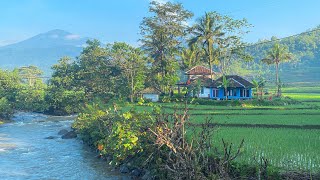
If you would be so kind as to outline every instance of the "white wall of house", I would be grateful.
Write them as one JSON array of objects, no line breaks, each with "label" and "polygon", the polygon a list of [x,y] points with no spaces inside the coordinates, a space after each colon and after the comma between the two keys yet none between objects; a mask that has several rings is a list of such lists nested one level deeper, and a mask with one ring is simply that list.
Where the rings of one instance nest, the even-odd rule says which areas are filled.
[{"label": "white wall of house", "polygon": [[145,99],[149,99],[153,102],[158,102],[159,100],[159,95],[157,94],[143,94],[143,98]]},{"label": "white wall of house", "polygon": [[200,90],[199,98],[210,98],[210,88],[205,87],[201,87],[203,88]]}]

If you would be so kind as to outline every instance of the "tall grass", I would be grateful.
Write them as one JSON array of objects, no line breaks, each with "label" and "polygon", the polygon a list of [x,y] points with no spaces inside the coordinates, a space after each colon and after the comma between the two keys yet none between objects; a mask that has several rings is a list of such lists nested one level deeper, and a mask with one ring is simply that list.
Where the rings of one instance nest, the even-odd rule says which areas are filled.
[{"label": "tall grass", "polygon": [[308,130],[286,129],[275,129],[253,128],[220,128],[218,132],[216,133],[214,138],[217,144],[223,138],[228,141],[236,143],[245,138],[243,153],[239,156],[238,161],[248,163],[254,162],[255,158],[257,159],[262,156],[268,159],[271,165],[283,168],[289,170],[295,170],[316,171],[320,171],[320,158],[319,154],[320,146],[320,130]]}]

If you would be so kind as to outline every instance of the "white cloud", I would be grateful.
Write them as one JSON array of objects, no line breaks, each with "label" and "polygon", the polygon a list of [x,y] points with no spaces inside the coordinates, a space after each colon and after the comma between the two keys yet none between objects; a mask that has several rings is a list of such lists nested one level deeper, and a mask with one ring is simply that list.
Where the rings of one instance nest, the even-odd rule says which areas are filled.
[{"label": "white cloud", "polygon": [[65,36],[65,39],[69,40],[73,40],[80,39],[80,36],[75,34],[72,34]]},{"label": "white cloud", "polygon": [[151,3],[151,1],[155,1],[161,4],[163,4],[170,1],[171,0],[149,0]]},{"label": "white cloud", "polygon": [[0,40],[0,47],[12,44],[16,43],[20,40]]}]

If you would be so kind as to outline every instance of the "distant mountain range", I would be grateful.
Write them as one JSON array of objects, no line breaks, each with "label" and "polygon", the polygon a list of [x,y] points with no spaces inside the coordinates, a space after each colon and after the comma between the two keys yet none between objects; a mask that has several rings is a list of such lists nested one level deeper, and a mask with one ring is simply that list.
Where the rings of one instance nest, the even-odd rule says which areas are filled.
[{"label": "distant mountain range", "polygon": [[45,33],[39,34],[26,40],[13,44],[8,45],[6,46],[0,47],[0,67],[2,68],[11,69],[15,67],[18,67],[30,65],[35,65],[39,67],[46,72],[50,71],[50,67],[54,64],[56,64],[60,58],[64,56],[77,57],[80,53],[88,38],[81,37],[79,36],[63,30],[56,29]]}]

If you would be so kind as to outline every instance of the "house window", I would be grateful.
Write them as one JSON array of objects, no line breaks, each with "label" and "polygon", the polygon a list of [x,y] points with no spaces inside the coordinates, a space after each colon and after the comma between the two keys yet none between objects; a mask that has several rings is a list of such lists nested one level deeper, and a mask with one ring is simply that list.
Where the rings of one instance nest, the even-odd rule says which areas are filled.
[{"label": "house window", "polygon": [[244,89],[241,89],[240,92],[240,97],[244,97]]},{"label": "house window", "polygon": [[237,90],[235,88],[233,91],[233,96],[237,96]]},{"label": "house window", "polygon": [[213,97],[218,97],[218,90],[217,89],[213,89]]},{"label": "house window", "polygon": [[204,94],[204,87],[202,87],[201,90],[201,94]]},{"label": "house window", "polygon": [[250,97],[250,90],[247,89],[246,92],[246,97]]}]

